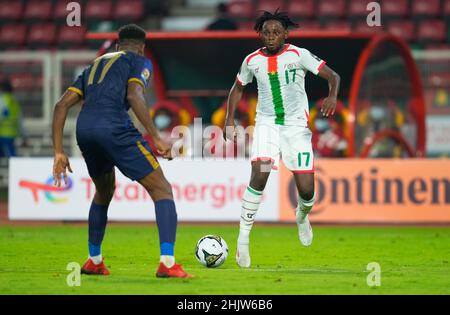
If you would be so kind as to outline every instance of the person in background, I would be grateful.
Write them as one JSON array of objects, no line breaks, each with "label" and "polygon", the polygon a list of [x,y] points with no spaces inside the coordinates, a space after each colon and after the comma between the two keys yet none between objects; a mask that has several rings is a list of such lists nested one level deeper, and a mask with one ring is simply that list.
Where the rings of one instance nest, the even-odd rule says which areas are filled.
[{"label": "person in background", "polygon": [[207,26],[206,30],[216,31],[219,30],[237,30],[238,28],[237,23],[228,14],[228,8],[226,4],[227,3],[220,3],[217,7],[217,16],[215,20],[210,24]]},{"label": "person in background", "polygon": [[342,130],[343,119],[341,114],[336,112],[334,117],[332,119],[330,118],[317,117],[314,123],[314,132],[312,137],[312,141],[314,150],[314,154],[319,157],[345,157],[345,151],[347,148],[347,141]]},{"label": "person in background", "polygon": [[323,99],[321,99],[316,102],[315,107],[310,110],[310,127],[313,132],[312,141],[315,156],[330,158],[341,157],[345,157],[348,144],[346,134],[346,121],[345,117],[347,112],[342,101],[338,99],[337,101],[335,115],[328,117],[318,116],[318,109],[322,107]]},{"label": "person in background", "polygon": [[21,116],[21,109],[17,100],[14,96],[12,86],[9,80],[5,80],[0,83],[0,158],[6,158],[16,156],[16,148],[15,141],[19,136],[23,135],[23,129]]},{"label": "person in background", "polygon": [[[249,126],[254,126],[255,122],[255,116],[256,102],[253,106],[247,99],[242,98],[239,103],[236,109],[235,114],[235,124],[241,126],[245,129]],[[225,122],[227,106],[227,100],[225,100],[221,107],[214,111],[211,120],[212,124],[221,128],[223,128]],[[236,158],[239,154],[243,154],[239,151],[238,153],[238,147],[237,143],[230,141],[223,141],[223,157],[228,158]],[[244,151],[245,157],[250,157],[250,151],[253,134],[250,128],[250,137],[249,141],[245,143]],[[213,148],[211,154],[215,154],[214,150]]]},{"label": "person in background", "polygon": [[[150,111],[150,116],[153,120],[155,126],[158,130],[162,138],[169,143],[175,142],[177,138],[172,138],[172,129],[178,126],[185,126],[189,127],[193,119],[191,112],[185,109],[178,103],[172,100],[163,100],[156,103]],[[172,147],[177,156],[185,156],[190,154],[192,149],[187,141],[182,147]],[[144,134],[144,139],[146,139],[152,150],[156,149],[149,134]],[[154,150],[155,154],[158,155],[157,150]]]}]

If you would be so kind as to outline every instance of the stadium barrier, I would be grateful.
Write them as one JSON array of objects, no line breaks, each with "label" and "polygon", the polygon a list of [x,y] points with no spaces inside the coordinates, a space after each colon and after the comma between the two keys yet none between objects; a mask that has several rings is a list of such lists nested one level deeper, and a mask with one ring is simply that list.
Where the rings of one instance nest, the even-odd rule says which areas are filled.
[{"label": "stadium barrier", "polygon": [[[311,215],[311,222],[336,223],[450,223],[450,160],[412,160],[352,159],[345,160],[317,159],[316,164],[316,204]],[[249,160],[181,160],[160,161],[166,176],[172,184],[180,221],[216,221],[239,222],[241,198],[250,177]],[[49,158],[13,158],[10,162],[9,187],[9,220],[87,220],[89,206],[95,190],[82,159],[73,157],[71,163],[74,173],[69,176],[68,187],[54,188],[51,173],[53,159]],[[293,222],[297,195],[291,173],[283,167],[279,171],[271,174],[257,218],[261,222]],[[138,183],[130,181],[117,171],[117,186],[109,214],[110,221],[155,221],[153,203],[147,193]]]}]

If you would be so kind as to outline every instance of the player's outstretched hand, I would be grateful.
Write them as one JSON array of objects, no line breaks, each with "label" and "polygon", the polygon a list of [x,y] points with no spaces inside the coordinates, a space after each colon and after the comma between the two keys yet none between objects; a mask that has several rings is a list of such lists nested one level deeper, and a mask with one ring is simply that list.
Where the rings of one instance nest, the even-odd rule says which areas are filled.
[{"label": "player's outstretched hand", "polygon": [[327,117],[330,115],[334,115],[337,101],[338,100],[334,97],[330,97],[330,96],[326,98],[325,98],[322,105],[321,110],[322,114],[326,117]]},{"label": "player's outstretched hand", "polygon": [[173,159],[172,152],[171,153],[172,146],[162,140],[154,140],[154,143],[156,148],[158,152],[161,156],[166,159],[171,160]]},{"label": "player's outstretched hand", "polygon": [[235,124],[233,121],[229,121],[227,120],[223,129],[223,137],[225,141],[228,140],[235,142],[237,141],[237,133]]},{"label": "player's outstretched hand", "polygon": [[65,153],[56,153],[54,157],[53,172],[54,185],[58,187],[61,187],[61,174],[63,174],[64,182],[65,186],[66,184],[67,186],[68,182],[67,170],[72,173],[72,171],[68,158]]}]

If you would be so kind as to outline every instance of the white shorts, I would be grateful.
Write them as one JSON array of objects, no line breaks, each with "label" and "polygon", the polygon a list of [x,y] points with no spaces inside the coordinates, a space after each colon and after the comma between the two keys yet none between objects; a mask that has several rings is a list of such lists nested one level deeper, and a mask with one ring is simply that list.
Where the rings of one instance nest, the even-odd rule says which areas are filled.
[{"label": "white shorts", "polygon": [[314,173],[314,158],[311,139],[313,134],[309,128],[300,126],[291,126],[277,125],[273,123],[260,122],[255,125],[253,137],[251,161],[262,160],[271,160],[273,163],[273,169],[278,169],[280,157],[281,157],[286,167],[295,173]]}]

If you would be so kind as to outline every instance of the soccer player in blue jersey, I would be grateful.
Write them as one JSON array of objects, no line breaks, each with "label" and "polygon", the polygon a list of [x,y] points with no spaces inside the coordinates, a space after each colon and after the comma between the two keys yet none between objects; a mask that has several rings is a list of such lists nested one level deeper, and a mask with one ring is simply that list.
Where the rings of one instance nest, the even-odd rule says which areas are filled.
[{"label": "soccer player in blue jersey", "polygon": [[87,166],[89,174],[95,184],[96,192],[89,211],[88,243],[89,257],[81,271],[85,274],[108,275],[109,271],[106,267],[102,258],[101,247],[107,223],[107,211],[115,189],[114,165],[126,176],[139,182],[148,192],[154,202],[160,242],[160,263],[156,273],[156,277],[173,277],[184,278],[189,276],[180,265],[175,263],[174,250],[177,222],[177,215],[171,188],[148,144],[133,124],[127,112],[131,108],[154,141],[155,146],[163,158],[171,159],[171,146],[162,140],[147,111],[144,93],[152,74],[152,64],[144,55],[146,32],[137,25],[131,24],[119,28],[117,52],[106,54],[98,58],[84,70],[74,83],[62,96],[55,106],[53,120],[53,134],[54,156],[53,174],[56,187],[60,187],[63,179],[67,184],[67,171],[72,172],[68,158],[63,149],[63,130],[68,110],[83,99],[84,103],[78,117],[76,131],[77,141]]}]

